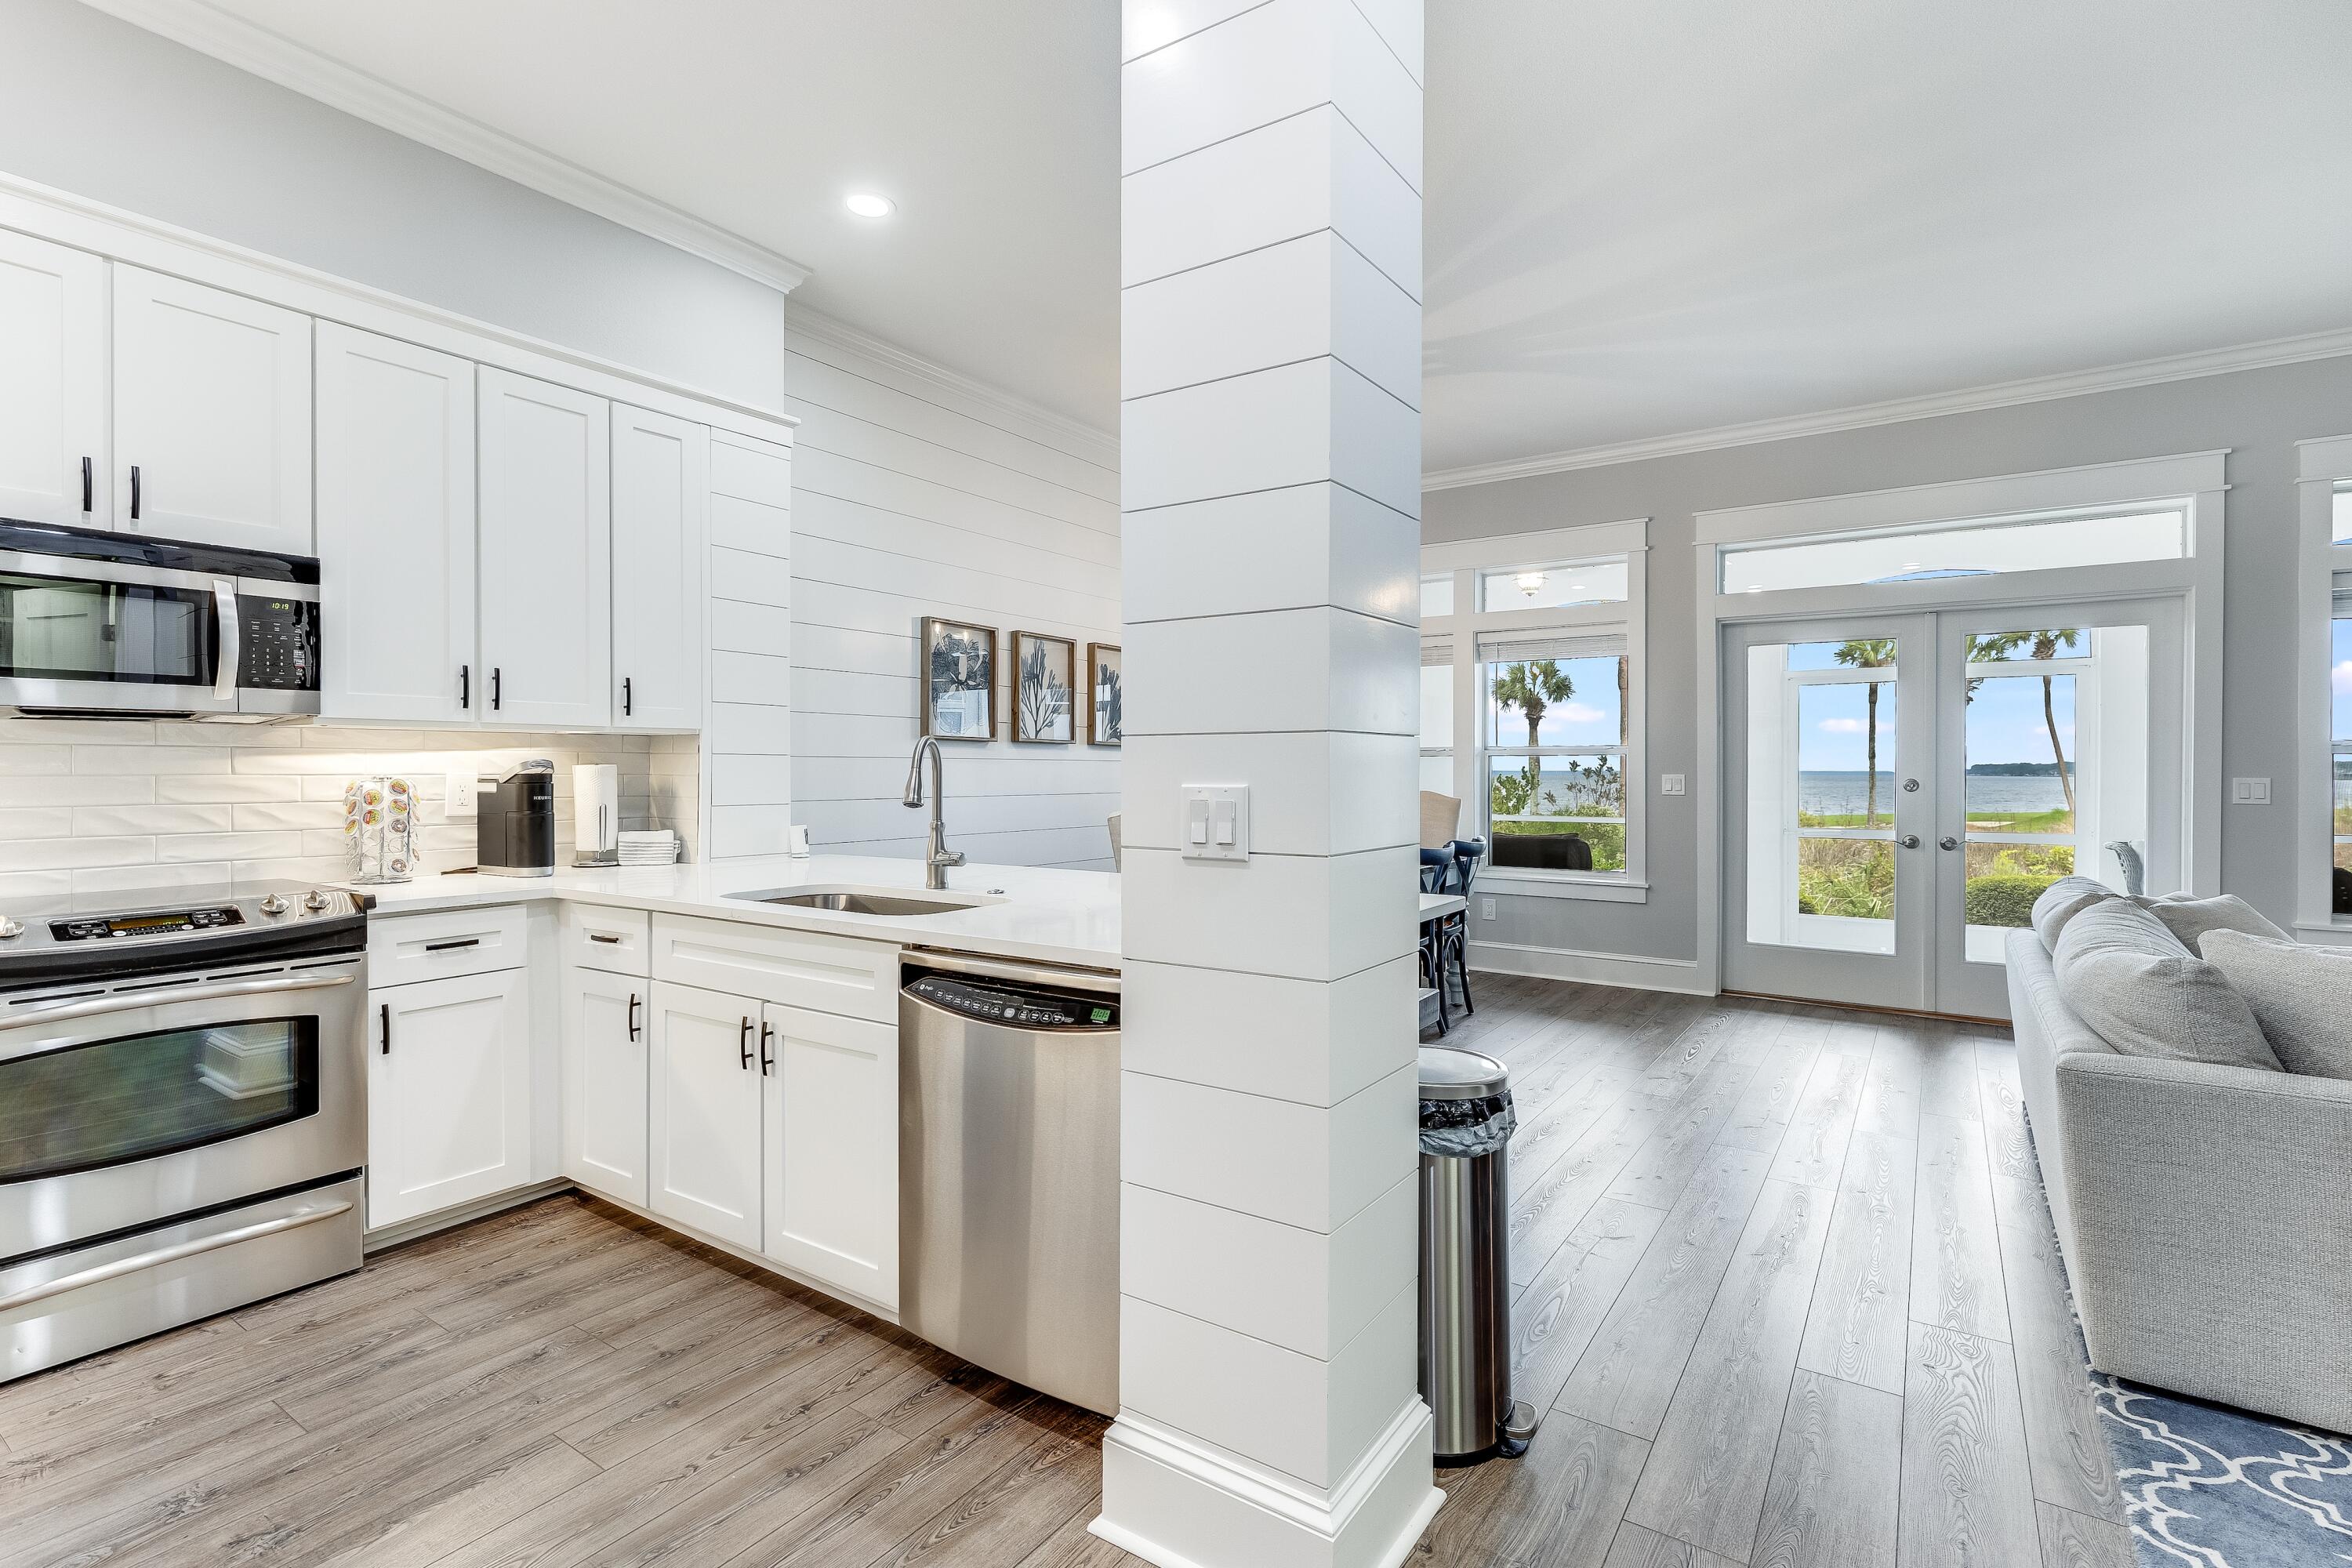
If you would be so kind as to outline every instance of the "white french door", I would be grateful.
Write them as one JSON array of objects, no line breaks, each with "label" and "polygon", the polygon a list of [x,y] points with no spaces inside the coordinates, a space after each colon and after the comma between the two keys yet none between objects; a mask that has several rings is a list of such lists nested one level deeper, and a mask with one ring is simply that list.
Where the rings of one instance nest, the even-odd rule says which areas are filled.
[{"label": "white french door", "polygon": [[2179,601],[2168,598],[1992,607],[1728,625],[1724,629],[1725,984],[1731,989],[1861,1005],[1997,1018],[2008,1016],[2004,942],[2051,880],[2078,871],[2126,891],[2164,892],[2185,884],[2182,625]]}]

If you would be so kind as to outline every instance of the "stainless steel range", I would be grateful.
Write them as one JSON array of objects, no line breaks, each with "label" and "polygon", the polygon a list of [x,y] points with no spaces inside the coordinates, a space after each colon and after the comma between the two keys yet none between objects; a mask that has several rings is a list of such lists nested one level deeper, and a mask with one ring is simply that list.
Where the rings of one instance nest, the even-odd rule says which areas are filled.
[{"label": "stainless steel range", "polygon": [[1,1382],[359,1267],[363,1215],[365,908],[348,892],[294,888],[235,898],[173,896],[107,909],[20,910],[0,920],[0,1353]]}]

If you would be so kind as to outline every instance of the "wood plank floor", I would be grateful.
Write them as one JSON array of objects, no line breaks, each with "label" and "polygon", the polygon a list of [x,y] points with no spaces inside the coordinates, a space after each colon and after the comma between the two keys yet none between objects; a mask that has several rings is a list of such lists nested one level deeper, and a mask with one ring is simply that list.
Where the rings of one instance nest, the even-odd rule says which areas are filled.
[{"label": "wood plank floor", "polygon": [[[1637,1564],[2127,1566],[2131,1555],[2017,1101],[2013,1051],[2003,1033],[1971,1026],[1480,975],[1477,1013],[1449,1037],[1509,1062],[1522,1126],[1512,1152],[1517,1391],[1549,1413],[1526,1458],[1439,1472],[1449,1499],[1413,1558],[1449,1568],[1627,1568]],[[551,1568],[614,1563],[729,1568],[960,1564],[976,1568],[1110,1568],[1137,1563],[1085,1531],[1098,1509],[1100,1420],[975,1370],[894,1329],[592,1200],[567,1195],[395,1250],[352,1276],[0,1388],[0,1563],[15,1565],[347,1564],[380,1568]]]}]

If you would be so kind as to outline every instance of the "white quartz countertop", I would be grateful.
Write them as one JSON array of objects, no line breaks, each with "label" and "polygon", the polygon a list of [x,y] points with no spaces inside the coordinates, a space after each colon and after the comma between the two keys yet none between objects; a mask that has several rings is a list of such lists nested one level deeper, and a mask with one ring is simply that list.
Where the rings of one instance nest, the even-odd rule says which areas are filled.
[{"label": "white quartz countertop", "polygon": [[380,916],[549,899],[784,927],[1055,963],[1116,970],[1120,961],[1119,880],[1113,873],[976,864],[950,870],[946,897],[982,897],[988,902],[930,916],[872,916],[757,902],[730,895],[761,891],[877,889],[923,897],[923,867],[916,860],[821,855],[803,858],[779,857],[672,866],[578,869],[560,867],[550,878],[520,878],[468,873],[422,876],[409,882],[356,889],[373,895]]}]

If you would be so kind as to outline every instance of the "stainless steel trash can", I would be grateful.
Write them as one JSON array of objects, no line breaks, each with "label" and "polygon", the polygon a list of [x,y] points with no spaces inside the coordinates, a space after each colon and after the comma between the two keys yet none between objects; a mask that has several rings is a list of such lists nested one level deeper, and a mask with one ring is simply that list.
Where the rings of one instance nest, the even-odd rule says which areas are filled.
[{"label": "stainless steel trash can", "polygon": [[1507,1152],[1516,1122],[1504,1065],[1477,1052],[1426,1046],[1419,1050],[1421,1247],[1419,1310],[1421,1391],[1434,1415],[1433,1447],[1437,1462],[1457,1464],[1524,1453],[1537,1424],[1531,1405],[1511,1400]]}]

